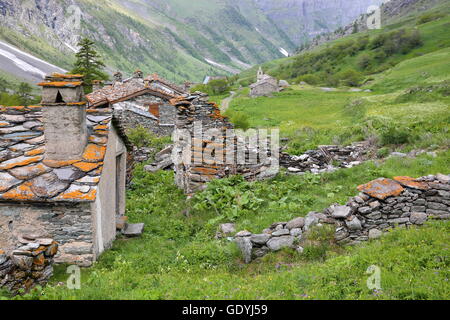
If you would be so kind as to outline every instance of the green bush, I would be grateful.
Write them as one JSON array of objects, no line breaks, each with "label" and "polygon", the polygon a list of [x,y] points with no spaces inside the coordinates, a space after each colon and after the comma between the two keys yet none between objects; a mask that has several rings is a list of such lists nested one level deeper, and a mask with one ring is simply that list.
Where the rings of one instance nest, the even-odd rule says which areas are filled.
[{"label": "green bush", "polygon": [[358,56],[357,64],[360,68],[364,70],[370,67],[371,63],[371,58],[368,54],[364,54],[359,57]]},{"label": "green bush", "polygon": [[321,78],[319,76],[312,74],[306,74],[308,75],[304,75],[297,78],[296,81],[300,82],[301,81],[305,82],[310,85],[316,85],[320,83],[321,82]]},{"label": "green bush", "polygon": [[384,145],[393,145],[404,144],[409,142],[411,138],[409,131],[405,129],[401,128],[391,127],[386,131],[381,134],[381,144]]},{"label": "green bush", "polygon": [[443,18],[446,15],[442,13],[432,12],[430,12],[419,17],[417,21],[417,25],[419,25],[433,21]]},{"label": "green bush", "polygon": [[217,80],[211,80],[208,84],[204,85],[205,84],[198,85],[191,88],[191,92],[200,91],[206,93],[211,96],[222,95],[229,93],[231,89],[230,84],[227,79],[221,79]]},{"label": "green bush", "polygon": [[363,79],[363,75],[359,72],[355,70],[351,69],[350,69],[343,71],[340,72],[336,75],[343,85],[355,87],[360,86]]},{"label": "green bush", "polygon": [[249,116],[246,114],[242,112],[236,112],[231,116],[231,120],[234,125],[235,125],[235,128],[245,130],[243,131],[247,131],[250,127]]}]

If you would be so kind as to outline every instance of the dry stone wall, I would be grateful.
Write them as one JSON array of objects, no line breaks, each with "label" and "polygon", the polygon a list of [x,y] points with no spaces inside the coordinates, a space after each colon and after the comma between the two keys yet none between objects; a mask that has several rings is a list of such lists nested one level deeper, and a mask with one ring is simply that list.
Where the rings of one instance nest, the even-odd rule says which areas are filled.
[{"label": "dry stone wall", "polygon": [[55,257],[55,262],[60,263],[70,263],[77,264],[81,266],[90,266],[94,260],[94,242],[93,224],[90,203],[77,203],[60,205],[56,204],[42,204],[31,207],[23,204],[15,203],[0,203],[0,247],[6,251],[17,247],[24,239],[31,238],[51,238],[58,242],[60,247],[58,253]]},{"label": "dry stone wall", "polygon": [[334,239],[339,244],[357,244],[367,240],[377,238],[392,228],[398,227],[407,228],[414,225],[421,225],[429,219],[450,219],[450,175],[437,174],[423,177],[416,179],[408,177],[396,177],[392,179],[380,178],[358,187],[360,194],[352,198],[344,205],[335,204],[327,208],[322,212],[310,212],[304,217],[299,217],[287,222],[276,222],[259,234],[253,234],[246,230],[238,232],[235,236],[235,240],[241,250],[246,264],[272,251],[276,251],[288,247],[303,251],[302,243],[306,240],[305,232],[313,226],[327,224],[334,225],[335,229]]},{"label": "dry stone wall", "polygon": [[15,294],[22,289],[26,292],[36,285],[45,285],[53,274],[53,258],[56,254],[58,250],[58,244],[51,239],[34,239],[32,240],[22,240],[22,245],[17,249],[9,253],[0,249],[0,288],[3,288]]},{"label": "dry stone wall", "polygon": [[[188,194],[191,194],[204,189],[209,181],[231,175],[240,174],[248,180],[262,179],[275,175],[278,171],[273,172],[268,170],[272,161],[268,154],[263,162],[258,155],[258,150],[250,149],[239,137],[229,138],[230,130],[235,129],[227,118],[222,116],[216,104],[208,102],[209,98],[206,94],[199,93],[191,96],[172,101],[177,111],[176,128],[180,136],[175,138],[175,142],[172,154],[181,159],[187,150],[190,150],[191,158],[181,163],[175,163],[176,184]],[[238,149],[243,151],[245,159],[256,158],[255,164],[237,162]],[[223,161],[219,161],[214,157],[210,159],[205,158],[206,155],[212,154],[212,152],[216,154],[221,153]],[[207,133],[214,129],[216,133],[213,138]],[[229,154],[233,155],[232,161],[226,160]],[[202,125],[199,130],[198,124]]]}]

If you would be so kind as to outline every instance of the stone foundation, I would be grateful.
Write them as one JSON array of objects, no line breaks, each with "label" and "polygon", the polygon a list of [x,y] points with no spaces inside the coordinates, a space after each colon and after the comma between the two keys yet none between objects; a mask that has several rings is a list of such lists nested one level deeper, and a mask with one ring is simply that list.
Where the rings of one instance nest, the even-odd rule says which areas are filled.
[{"label": "stone foundation", "polygon": [[38,204],[31,206],[25,204],[13,203],[0,203],[0,247],[6,251],[17,247],[24,239],[31,238],[53,238],[60,246],[58,254],[55,257],[55,262],[60,263],[75,263],[82,266],[90,266],[95,259],[94,254],[94,240],[92,215],[90,203],[56,204]]},{"label": "stone foundation", "polygon": [[51,239],[37,239],[26,241],[17,249],[9,253],[0,249],[0,288],[4,288],[16,295],[22,289],[27,292],[36,285],[45,285],[53,274],[53,258],[58,250],[58,244]]},{"label": "stone foundation", "polygon": [[396,227],[407,228],[414,225],[421,225],[429,219],[450,219],[450,175],[440,175],[428,176],[416,179],[408,177],[395,177],[394,180],[381,178],[357,187],[362,192],[357,196],[349,199],[346,205],[333,204],[322,212],[310,212],[304,217],[299,217],[287,222],[276,222],[259,234],[253,234],[247,231],[238,232],[235,236],[235,240],[241,250],[246,264],[272,251],[276,251],[287,247],[296,249],[301,253],[303,241],[307,240],[304,235],[307,230],[315,225],[332,224],[335,228],[334,240],[341,244],[355,244],[380,237],[385,232]]}]

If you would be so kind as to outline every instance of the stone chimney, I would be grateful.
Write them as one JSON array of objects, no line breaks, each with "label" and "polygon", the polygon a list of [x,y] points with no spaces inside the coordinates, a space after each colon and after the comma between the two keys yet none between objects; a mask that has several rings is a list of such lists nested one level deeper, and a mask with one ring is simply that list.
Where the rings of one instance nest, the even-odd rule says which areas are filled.
[{"label": "stone chimney", "polygon": [[100,80],[93,80],[92,82],[92,86],[93,92],[97,91],[103,88],[104,82]]},{"label": "stone chimney", "polygon": [[42,96],[42,106],[44,129],[44,133],[46,141],[46,159],[51,160],[75,160],[80,158],[87,144],[88,134],[86,119],[86,104],[83,86],[83,75],[76,75],[53,74],[46,77],[44,82],[37,84],[43,87]]},{"label": "stone chimney", "polygon": [[117,72],[113,75],[114,77],[114,81],[117,82],[122,82],[123,80],[123,76],[121,72]]}]

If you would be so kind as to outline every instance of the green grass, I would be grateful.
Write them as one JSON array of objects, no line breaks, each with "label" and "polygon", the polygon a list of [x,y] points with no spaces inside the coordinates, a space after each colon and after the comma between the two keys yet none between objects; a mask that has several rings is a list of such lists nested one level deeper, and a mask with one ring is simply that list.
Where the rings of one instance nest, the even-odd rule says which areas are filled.
[{"label": "green grass", "polygon": [[[435,145],[447,148],[450,144],[449,126],[450,120],[450,108],[449,81],[450,70],[449,57],[450,49],[446,48],[421,56],[406,60],[394,67],[376,76],[372,82],[362,89],[369,88],[374,92],[349,92],[348,88],[342,87],[336,91],[326,92],[319,88],[306,85],[302,86],[294,85],[289,89],[270,97],[251,98],[241,95],[233,99],[227,112],[231,119],[235,113],[244,113],[250,120],[250,126],[256,128],[279,128],[282,136],[290,138],[289,151],[293,153],[300,153],[323,144],[345,144],[370,138],[379,144],[384,136],[393,128],[404,130],[409,138],[409,143],[402,145],[391,145],[392,148],[410,150],[416,148],[426,148]],[[416,94],[406,93],[411,89],[418,89]]]},{"label": "green grass", "polygon": [[[403,159],[393,158],[381,163],[367,163],[358,167],[319,176],[280,176],[271,181],[249,183],[233,178],[215,182],[188,203],[173,183],[173,174],[169,172],[148,173],[138,168],[128,195],[127,214],[132,222],[146,222],[145,232],[140,239],[118,239],[111,250],[105,252],[93,267],[82,271],[81,290],[69,290],[57,283],[66,281],[65,266],[57,267],[55,276],[46,288],[38,290],[22,298],[29,299],[412,299],[449,299],[448,264],[449,222],[431,222],[424,227],[393,231],[381,239],[352,248],[342,248],[330,243],[322,248],[308,247],[303,256],[289,250],[269,255],[249,265],[243,264],[236,246],[227,240],[214,240],[217,225],[228,220],[220,217],[221,208],[238,208],[234,220],[239,228],[259,232],[273,222],[304,215],[311,210],[322,210],[333,202],[344,203],[348,197],[356,194],[356,185],[380,176],[407,175],[416,176],[448,171],[450,152],[446,150],[435,158],[425,155],[415,159]],[[371,264],[381,268],[382,294],[368,290],[365,284],[369,276],[365,272]],[[213,207],[201,206],[202,202],[208,202],[215,193],[223,194],[226,201]],[[242,200],[245,194],[253,205],[243,205]],[[229,185],[235,186],[231,191]]]}]

